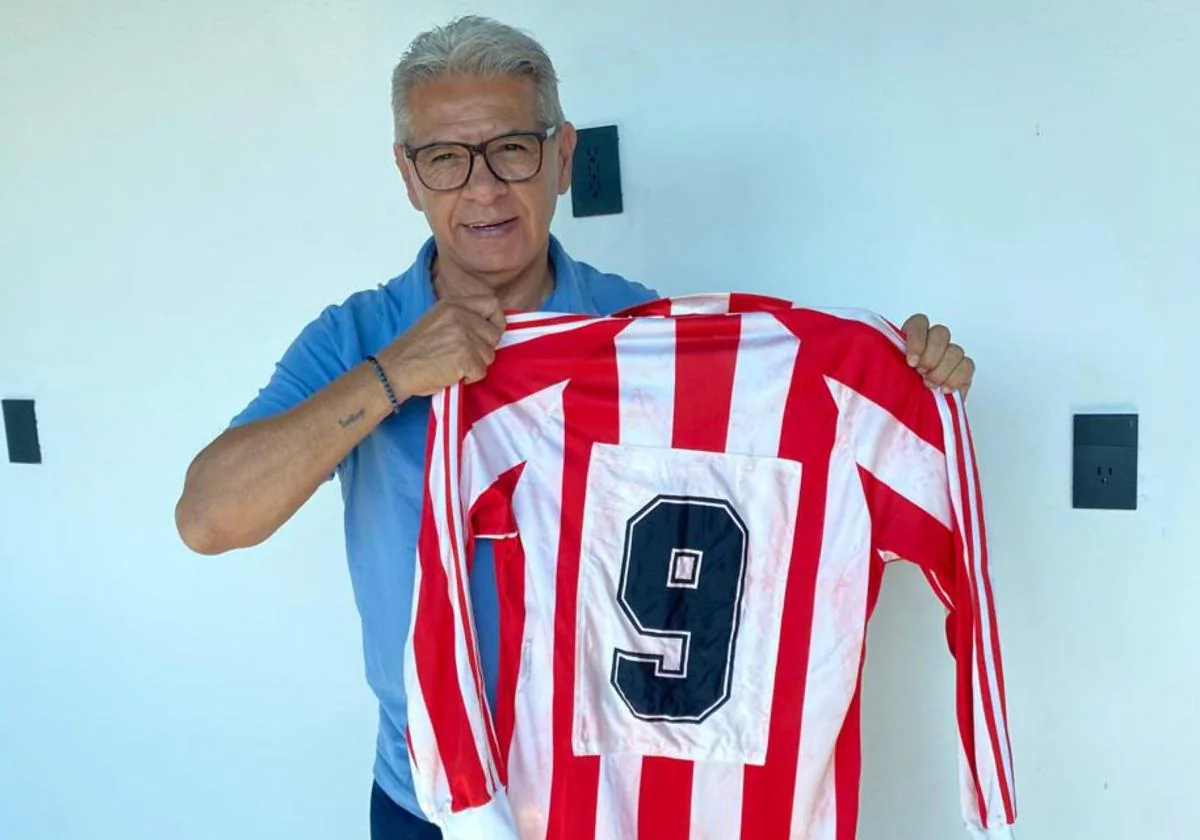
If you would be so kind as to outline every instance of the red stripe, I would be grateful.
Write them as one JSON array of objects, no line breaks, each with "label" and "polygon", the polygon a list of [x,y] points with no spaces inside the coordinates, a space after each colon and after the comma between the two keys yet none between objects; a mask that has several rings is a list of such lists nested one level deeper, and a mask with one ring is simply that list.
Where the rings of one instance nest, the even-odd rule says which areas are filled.
[{"label": "red stripe", "polygon": [[[965,452],[962,438],[959,433],[958,412],[952,398],[940,396],[949,409],[953,426],[952,431],[957,461],[965,544],[964,561],[967,567],[969,598],[966,602],[958,605],[963,614],[961,620],[971,630],[972,644],[968,649],[975,660],[979,683],[979,695],[977,699],[983,710],[986,728],[991,742],[993,762],[997,771],[1003,767],[1000,757],[995,715],[989,686],[991,685],[983,652],[984,644],[979,604],[980,584],[976,574],[974,540],[977,524],[973,515],[968,490],[971,480],[965,461]],[[980,814],[984,827],[988,825],[988,812],[982,794],[982,778],[978,777],[976,784],[981,796]]]},{"label": "red stripe", "polygon": [[614,317],[663,317],[671,314],[672,302],[670,298],[659,298],[619,310],[614,313]]},{"label": "red stripe", "polygon": [[[676,333],[674,414],[672,443],[673,447],[718,452],[725,451],[740,333],[740,318],[697,316],[678,319],[674,324]],[[647,756],[643,761],[640,781],[638,837],[647,840],[686,840],[690,834],[693,764],[688,761]]]},{"label": "red stripe", "polygon": [[553,770],[546,840],[590,840],[594,837],[600,769],[599,756],[574,756],[571,745],[574,702],[577,606],[581,536],[590,450],[593,442],[618,443],[619,427],[619,391],[615,349],[611,339],[617,330],[609,330],[607,345],[592,345],[584,387],[569,385],[564,392],[564,424],[568,434],[565,440],[561,502],[562,520],[558,550],[556,591],[552,717]]},{"label": "red stripe", "polygon": [[[971,455],[972,470],[975,487],[986,601],[990,622],[995,678],[1000,699],[1003,722],[1003,734],[1010,759],[1012,755],[1010,731],[1008,725],[1007,696],[998,627],[989,562],[986,520],[982,489],[972,435],[965,410],[962,415],[966,441]],[[1006,794],[1006,815],[1009,822],[1015,822],[1017,806],[1015,791],[1010,784],[1011,780],[1002,765],[1001,770],[1002,783]]]},{"label": "red stripe", "polygon": [[[956,564],[953,579],[956,585],[950,594],[954,604],[954,612],[948,621],[953,623],[947,629],[947,635],[953,640],[951,646],[955,660],[956,682],[956,708],[959,732],[966,764],[975,792],[977,810],[981,816],[986,814],[986,805],[979,772],[975,733],[975,707],[973,687],[973,673],[976,650],[975,646],[973,598],[968,536],[965,524],[956,517],[953,529],[955,541],[953,556]],[[944,430],[944,446],[948,459],[952,453],[958,458],[957,435],[951,414],[950,426]],[[967,502],[962,493],[962,471],[960,458],[958,474],[960,491],[956,500],[965,520],[969,514]]]},{"label": "red stripe", "polygon": [[[943,397],[953,418],[962,492],[962,502],[967,533],[968,559],[974,596],[970,604],[978,662],[980,693],[988,732],[991,743],[994,768],[1006,814],[1011,815],[1013,809],[1005,771],[1005,766],[999,740],[999,727],[991,691],[995,679],[989,674],[984,650],[995,645],[994,623],[988,641],[983,638],[982,610],[991,608],[986,575],[981,581],[976,571],[975,535],[983,529],[978,506],[970,507],[970,488],[978,490],[975,473],[968,467],[965,448],[969,430],[964,429],[963,417],[953,397]],[[985,826],[989,823],[985,810],[981,815]],[[994,656],[997,667],[1000,661]]]},{"label": "red stripe", "polygon": [[854,692],[835,749],[834,779],[836,820],[836,840],[857,840],[860,805],[861,755],[861,696],[866,650],[866,626],[874,612],[881,591],[884,572],[884,564],[877,551],[873,550],[868,560],[870,569],[864,619],[864,641],[859,653],[859,665]]},{"label": "red stripe", "polygon": [[739,292],[729,294],[729,312],[738,313],[791,310],[796,307],[794,303],[786,299],[760,294]]},{"label": "red stripe", "polygon": [[898,418],[904,418],[905,424],[917,436],[940,450],[943,445],[943,432],[938,413],[920,409],[919,401],[927,399],[918,373],[908,366],[904,355],[881,328],[866,323],[812,310],[796,310],[780,316],[781,323],[800,338],[803,355],[809,368],[828,375],[864,396]]},{"label": "red stripe", "polygon": [[816,581],[826,509],[829,462],[837,426],[836,408],[820,376],[830,369],[804,358],[809,346],[802,345],[783,419],[779,456],[804,463],[804,489],[801,494],[780,630],[781,645],[775,666],[775,681],[769,742],[765,766],[747,766],[744,777],[742,837],[769,840],[791,836],[795,782],[808,668]]},{"label": "red stripe", "polygon": [[863,667],[865,660],[865,649],[860,656],[860,667],[855,690],[835,746],[834,776],[836,826],[836,840],[858,840],[857,826],[859,810],[859,789],[861,769],[861,691]]},{"label": "red stripe", "polygon": [[[499,744],[501,778],[507,783],[507,766],[515,722],[516,689],[522,655],[525,618],[525,554],[520,536],[507,536],[494,540],[494,569],[499,606],[499,656],[495,710],[496,736]],[[480,533],[501,534],[515,534],[517,529],[512,507],[512,495],[526,465],[521,463],[507,471],[478,499],[472,518]]]},{"label": "red stripe", "polygon": [[[446,571],[442,563],[432,501],[438,493],[426,493],[418,539],[421,577],[416,607],[417,614],[413,630],[413,643],[421,695],[427,707],[439,758],[444,768],[451,796],[452,809],[458,810],[485,803],[489,797],[489,788],[458,682],[455,637],[455,624]],[[440,456],[433,448],[434,428],[431,422],[427,440],[428,462]]]},{"label": "red stripe", "polygon": [[485,386],[466,386],[461,389],[466,415],[477,421],[491,412],[520,401],[544,389],[563,382],[573,370],[590,381],[591,371],[587,366],[592,355],[597,353],[602,360],[615,336],[628,326],[627,322],[615,319],[581,324],[576,328],[500,348],[497,352]]},{"label": "red stripe", "polygon": [[409,757],[417,773],[421,773],[421,768],[415,753],[412,740],[410,727],[406,726],[405,729],[405,741]]},{"label": "red stripe", "polygon": [[496,726],[500,752],[502,778],[507,781],[507,762],[510,752],[515,721],[515,701],[525,620],[525,556],[520,538],[500,539],[494,543],[496,577],[499,596],[499,657],[497,683]]}]

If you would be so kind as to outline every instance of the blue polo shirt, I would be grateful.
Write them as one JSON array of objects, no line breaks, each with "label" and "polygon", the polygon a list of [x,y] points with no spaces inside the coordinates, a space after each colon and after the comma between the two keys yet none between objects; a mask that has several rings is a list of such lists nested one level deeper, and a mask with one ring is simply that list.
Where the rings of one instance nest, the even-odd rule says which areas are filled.
[{"label": "blue polo shirt", "polygon": [[[422,813],[414,795],[404,736],[407,709],[403,680],[403,651],[410,619],[417,533],[420,518],[429,398],[414,398],[404,402],[401,412],[386,419],[337,467],[344,504],[345,545],[351,581],[361,620],[366,677],[380,704],[374,779],[393,800],[414,813]],[[298,404],[394,340],[436,303],[429,270],[436,249],[431,237],[405,273],[376,288],[357,292],[340,304],[330,306],[304,328],[279,361],[267,384],[230,425],[238,425],[273,415]],[[549,252],[555,272],[555,286],[544,310],[602,315],[658,297],[652,289],[572,259],[552,235]],[[491,545],[480,540],[470,582],[487,691],[494,700],[498,657],[498,604],[494,584]]]}]

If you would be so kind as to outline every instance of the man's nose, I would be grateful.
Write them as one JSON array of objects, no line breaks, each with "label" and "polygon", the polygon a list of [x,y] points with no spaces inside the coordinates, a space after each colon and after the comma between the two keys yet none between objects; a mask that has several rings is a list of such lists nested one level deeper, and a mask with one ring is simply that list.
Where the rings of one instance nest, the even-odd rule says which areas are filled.
[{"label": "man's nose", "polygon": [[488,165],[483,153],[473,152],[474,158],[469,178],[464,187],[464,195],[481,204],[487,204],[493,202],[507,190],[507,184],[495,176]]}]

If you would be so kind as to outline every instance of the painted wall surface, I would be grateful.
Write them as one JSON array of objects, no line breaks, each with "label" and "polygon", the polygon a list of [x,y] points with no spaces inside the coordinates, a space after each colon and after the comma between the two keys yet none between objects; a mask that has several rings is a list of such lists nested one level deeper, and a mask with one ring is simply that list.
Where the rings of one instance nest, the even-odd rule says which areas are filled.
[{"label": "painted wall surface", "polygon": [[[1185,840],[1196,833],[1188,811],[1200,745],[1195,699],[1200,688],[1197,449],[1192,432],[1199,405],[1190,358],[1200,291],[1200,6],[1188,0],[1013,2],[609,2],[596,7],[513,0],[483,10],[537,34],[558,63],[565,106],[575,124],[620,126],[626,213],[577,221],[563,201],[554,229],[575,256],[673,292],[734,288],[783,295],[810,304],[867,306],[899,320],[918,309],[949,325],[980,366],[969,402],[985,489],[1025,840]],[[253,394],[286,344],[321,307],[403,271],[428,231],[408,204],[390,156],[389,69],[418,30],[474,8],[463,2],[354,0],[173,3],[6,0],[0,17],[0,396],[37,398],[44,465],[0,464],[0,838],[82,840],[365,837],[376,710],[363,679],[357,621],[344,565],[337,487],[328,485],[266,546],[210,559],[190,554],[175,535],[172,512],[187,461]],[[937,600],[913,570],[892,569],[872,632],[866,680],[863,839],[958,839],[952,673]],[[1071,412],[1095,407],[1130,406],[1141,414],[1139,510],[1132,514],[1070,509]]]}]

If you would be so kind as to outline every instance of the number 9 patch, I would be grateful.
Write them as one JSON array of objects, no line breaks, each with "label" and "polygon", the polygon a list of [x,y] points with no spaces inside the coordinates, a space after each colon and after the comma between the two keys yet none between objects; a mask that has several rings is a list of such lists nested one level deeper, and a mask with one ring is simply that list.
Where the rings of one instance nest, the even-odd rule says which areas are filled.
[{"label": "number 9 patch", "polygon": [[595,444],[588,472],[578,594],[573,748],[579,756],[627,753],[691,760],[762,764],[765,760],[784,598],[790,565],[801,481],[801,464],[787,459],[640,446]]}]

